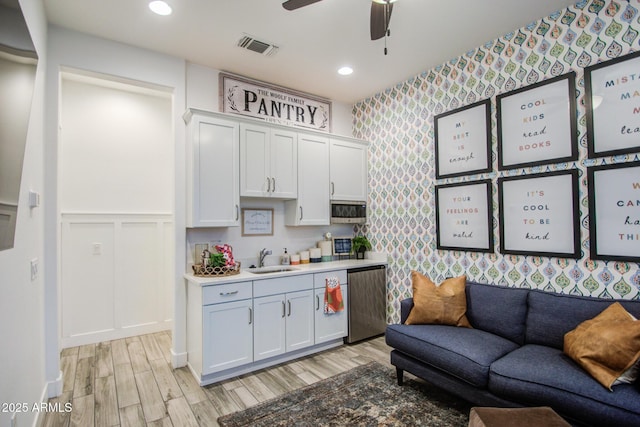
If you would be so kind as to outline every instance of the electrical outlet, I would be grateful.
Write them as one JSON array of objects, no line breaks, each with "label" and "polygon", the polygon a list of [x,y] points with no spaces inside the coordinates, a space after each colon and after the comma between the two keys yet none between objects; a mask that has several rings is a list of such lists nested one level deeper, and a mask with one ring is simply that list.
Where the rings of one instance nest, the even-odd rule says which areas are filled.
[{"label": "electrical outlet", "polygon": [[93,255],[101,255],[102,253],[102,244],[97,242],[92,244],[93,250]]},{"label": "electrical outlet", "polygon": [[38,258],[35,258],[31,260],[30,265],[30,269],[31,281],[35,281],[38,277],[39,271],[39,262]]}]

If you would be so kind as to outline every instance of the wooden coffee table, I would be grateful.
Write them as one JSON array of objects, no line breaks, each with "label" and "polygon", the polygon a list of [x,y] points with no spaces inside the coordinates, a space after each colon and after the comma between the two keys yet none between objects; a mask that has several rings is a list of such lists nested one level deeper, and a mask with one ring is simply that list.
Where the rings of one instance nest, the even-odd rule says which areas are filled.
[{"label": "wooden coffee table", "polygon": [[471,407],[468,427],[539,427],[543,426],[548,427],[570,427],[572,426],[549,407],[513,408]]}]

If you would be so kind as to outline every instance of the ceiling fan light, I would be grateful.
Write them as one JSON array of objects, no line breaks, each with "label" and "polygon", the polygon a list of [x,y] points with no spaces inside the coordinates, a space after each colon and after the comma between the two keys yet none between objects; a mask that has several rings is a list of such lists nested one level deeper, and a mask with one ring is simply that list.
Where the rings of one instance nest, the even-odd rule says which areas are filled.
[{"label": "ceiling fan light", "polygon": [[172,9],[165,1],[159,0],[154,0],[156,1],[151,1],[149,4],[149,8],[155,13],[159,15],[166,16],[171,14],[172,13]]},{"label": "ceiling fan light", "polygon": [[353,73],[353,69],[350,67],[348,66],[344,66],[340,68],[339,67],[338,72],[339,74],[345,76],[349,75]]}]

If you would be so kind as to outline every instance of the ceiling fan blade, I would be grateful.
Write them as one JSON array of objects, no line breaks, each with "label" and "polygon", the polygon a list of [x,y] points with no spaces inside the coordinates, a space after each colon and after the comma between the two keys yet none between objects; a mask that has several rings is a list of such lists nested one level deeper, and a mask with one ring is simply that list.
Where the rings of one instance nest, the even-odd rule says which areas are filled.
[{"label": "ceiling fan blade", "polygon": [[[393,4],[383,4],[372,1],[371,4],[371,15],[370,24],[371,40],[376,40],[384,37],[387,31],[393,7]],[[387,6],[388,8],[388,14],[387,11]]]},{"label": "ceiling fan blade", "polygon": [[317,2],[318,2],[322,0],[287,0],[289,1],[285,1],[282,5],[285,9],[289,11],[293,10],[310,5]]}]

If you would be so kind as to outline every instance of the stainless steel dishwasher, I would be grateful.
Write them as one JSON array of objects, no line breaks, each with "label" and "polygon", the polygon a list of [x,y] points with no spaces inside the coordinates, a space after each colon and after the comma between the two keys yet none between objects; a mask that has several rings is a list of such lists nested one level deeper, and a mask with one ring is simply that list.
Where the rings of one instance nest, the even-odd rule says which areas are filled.
[{"label": "stainless steel dishwasher", "polygon": [[351,343],[385,333],[386,327],[386,309],[387,291],[386,266],[382,265],[347,270],[348,298],[348,336],[344,339],[346,343]]}]

